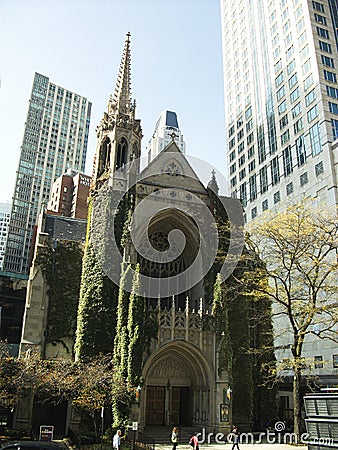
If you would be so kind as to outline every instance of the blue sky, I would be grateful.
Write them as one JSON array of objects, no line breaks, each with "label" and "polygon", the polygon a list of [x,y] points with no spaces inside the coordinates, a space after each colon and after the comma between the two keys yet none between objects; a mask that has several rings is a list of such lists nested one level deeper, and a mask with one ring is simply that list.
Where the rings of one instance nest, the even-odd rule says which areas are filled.
[{"label": "blue sky", "polygon": [[167,109],[175,111],[187,145],[187,154],[203,159],[225,174],[225,144],[220,5],[218,0],[95,0],[28,0],[0,0],[0,81],[0,203],[12,198],[23,133],[34,72],[38,72],[49,77],[52,82],[86,97],[93,103],[86,170],[90,175],[96,143],[95,129],[105,109],[109,95],[113,94],[126,33],[131,31],[132,96],[137,102],[136,117],[140,118],[143,130],[142,150],[143,156],[161,110]]}]

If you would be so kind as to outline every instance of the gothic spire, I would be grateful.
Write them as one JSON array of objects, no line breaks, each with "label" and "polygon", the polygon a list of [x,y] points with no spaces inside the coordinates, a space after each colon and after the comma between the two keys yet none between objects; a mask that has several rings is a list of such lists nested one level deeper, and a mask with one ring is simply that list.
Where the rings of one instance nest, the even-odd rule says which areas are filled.
[{"label": "gothic spire", "polygon": [[110,109],[109,106],[123,114],[126,114],[130,112],[132,108],[131,99],[131,66],[130,43],[130,38],[131,34],[128,31],[127,35],[119,69],[115,90],[114,97],[109,100],[108,113]]}]

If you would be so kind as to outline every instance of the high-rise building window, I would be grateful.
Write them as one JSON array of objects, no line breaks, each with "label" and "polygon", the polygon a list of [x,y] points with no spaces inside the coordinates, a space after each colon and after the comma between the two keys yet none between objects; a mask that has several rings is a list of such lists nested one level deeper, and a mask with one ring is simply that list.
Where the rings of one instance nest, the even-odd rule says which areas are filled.
[{"label": "high-rise building window", "polygon": [[312,90],[305,96],[305,100],[306,106],[309,106],[316,98],[316,93],[314,88],[313,90]]},{"label": "high-rise building window", "polygon": [[336,119],[331,119],[331,123],[332,129],[333,140],[334,140],[338,139],[338,120]]},{"label": "high-rise building window", "polygon": [[322,149],[321,146],[321,140],[319,123],[314,124],[309,130],[310,140],[311,149],[313,157],[314,156],[320,153]]},{"label": "high-rise building window", "polygon": [[293,183],[291,182],[287,184],[286,187],[286,192],[288,196],[292,194],[293,190]]},{"label": "high-rise building window", "polygon": [[278,105],[278,113],[281,114],[285,112],[286,110],[286,101],[284,100],[283,102]]},{"label": "high-rise building window", "polygon": [[253,171],[255,169],[256,163],[255,165],[255,160],[252,160],[249,164],[248,168],[249,172],[249,173]]},{"label": "high-rise building window", "polygon": [[293,71],[295,68],[295,59],[294,59],[288,64],[287,68],[287,72],[289,76]]},{"label": "high-rise building window", "polygon": [[334,98],[338,99],[338,89],[330,86],[326,86],[327,95]]},{"label": "high-rise building window", "polygon": [[338,104],[331,102],[329,102],[329,108],[330,112],[334,114],[338,114]]},{"label": "high-rise building window", "polygon": [[260,125],[257,131],[257,137],[258,151],[258,155],[259,163],[262,163],[266,158],[265,138],[264,135],[264,126],[262,125]]},{"label": "high-rise building window", "polygon": [[289,146],[284,149],[283,150],[283,159],[284,175],[286,176],[293,172],[292,159],[292,153],[291,146]]},{"label": "high-rise building window", "polygon": [[324,76],[325,80],[329,81],[333,83],[336,83],[337,82],[337,78],[335,73],[334,73],[326,70],[322,71],[324,72]]},{"label": "high-rise building window", "polygon": [[247,199],[247,192],[246,183],[242,183],[244,184],[240,185],[239,191],[240,195],[240,199],[242,202],[244,207],[245,205],[246,207]]},{"label": "high-rise building window", "polygon": [[303,120],[301,117],[299,120],[294,123],[294,133],[296,134],[302,130],[303,128]]},{"label": "high-rise building window", "polygon": [[333,58],[323,55],[321,55],[321,59],[323,64],[330,67],[334,68],[335,67]]},{"label": "high-rise building window", "polygon": [[292,117],[294,118],[298,116],[301,112],[302,111],[301,104],[300,102],[294,106],[291,111],[292,113]]},{"label": "high-rise building window", "polygon": [[311,66],[311,59],[308,59],[303,65],[302,68],[302,72],[304,76],[309,70],[310,72]]},{"label": "high-rise building window", "polygon": [[294,53],[294,48],[292,45],[288,50],[287,48],[286,55],[286,59],[288,60]]},{"label": "high-rise building window", "polygon": [[268,189],[268,178],[267,167],[265,166],[260,169],[260,192],[261,194],[265,193]]},{"label": "high-rise building window", "polygon": [[297,159],[297,163],[299,167],[306,163],[306,154],[304,142],[304,135],[301,135],[300,137],[295,140],[296,151]]},{"label": "high-rise building window", "polygon": [[325,37],[323,38],[329,39],[329,34],[328,30],[324,29],[320,27],[316,27],[317,31],[317,34],[321,37]]},{"label": "high-rise building window", "polygon": [[[257,207],[254,207],[251,212],[251,218],[254,219],[257,215]],[[338,362],[337,363],[338,365]]]},{"label": "high-rise building window", "polygon": [[316,1],[312,1],[313,8],[316,10],[324,13],[324,8],[323,4]]},{"label": "high-rise building window", "polygon": [[239,181],[240,181],[245,178],[246,174],[246,170],[244,167],[239,173]]},{"label": "high-rise building window", "polygon": [[317,176],[321,175],[324,171],[324,168],[323,163],[321,160],[319,163],[315,165],[315,175]]},{"label": "high-rise building window", "polygon": [[300,185],[303,186],[308,183],[308,175],[306,171],[305,173],[301,174],[300,177]]},{"label": "high-rise building window", "polygon": [[297,73],[296,73],[288,80],[289,88],[291,89],[297,82]]},{"label": "high-rise building window", "polygon": [[278,101],[282,100],[281,99],[285,94],[285,86],[283,85],[277,92],[276,94],[277,100]]},{"label": "high-rise building window", "polygon": [[275,193],[274,196],[274,204],[278,203],[279,202],[281,198],[280,196],[280,192],[279,191]]},{"label": "high-rise building window", "polygon": [[323,16],[315,13],[314,16],[316,22],[326,26],[327,24],[326,18]]},{"label": "high-rise building window", "polygon": [[254,201],[257,197],[257,185],[256,176],[255,174],[249,178],[249,183],[250,197],[250,201]]},{"label": "high-rise building window", "polygon": [[280,179],[279,163],[278,156],[275,156],[271,161],[271,167],[270,165],[271,171],[271,175],[272,185],[274,185],[278,183]]},{"label": "high-rise building window", "polygon": [[268,208],[268,199],[265,199],[262,203],[262,211],[266,211]]},{"label": "high-rise building window", "polygon": [[326,42],[320,41],[319,42],[319,46],[321,50],[326,52],[328,53],[332,53],[332,49],[330,44]]},{"label": "high-rise building window", "polygon": [[290,134],[289,130],[286,130],[281,136],[281,145],[285,145],[290,139]]},{"label": "high-rise building window", "polygon": [[298,86],[292,93],[291,91],[290,98],[290,102],[292,103],[296,101],[299,98],[300,94],[300,90]]},{"label": "high-rise building window", "polygon": [[281,118],[279,122],[280,128],[281,131],[287,124],[288,126],[288,116],[287,114]]},{"label": "high-rise building window", "polygon": [[304,90],[306,91],[313,83],[313,74],[310,74],[304,81]]},{"label": "high-rise building window", "polygon": [[276,88],[283,82],[284,78],[283,72],[282,72],[276,77],[275,82]]},{"label": "high-rise building window", "polygon": [[307,113],[308,122],[310,123],[312,121],[318,116],[318,109],[316,104],[315,106],[310,109]]},{"label": "high-rise building window", "polygon": [[248,150],[248,159],[253,157],[255,153],[255,149],[253,145],[252,148],[251,146]]}]

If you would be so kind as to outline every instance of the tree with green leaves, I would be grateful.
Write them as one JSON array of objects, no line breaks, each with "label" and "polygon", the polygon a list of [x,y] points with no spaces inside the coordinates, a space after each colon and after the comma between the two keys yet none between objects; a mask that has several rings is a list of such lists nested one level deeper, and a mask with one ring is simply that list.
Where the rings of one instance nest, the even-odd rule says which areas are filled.
[{"label": "tree with green leaves", "polygon": [[286,349],[283,354],[284,358],[277,365],[272,367],[271,374],[278,377],[292,373],[293,378],[294,432],[299,436],[301,419],[301,407],[300,388],[302,376],[313,364],[304,358],[304,344],[315,339],[337,340],[336,325],[338,318],[337,298],[338,290],[337,280],[338,270],[337,254],[338,240],[338,229],[335,211],[315,208],[309,201],[291,206],[274,217],[264,217],[262,221],[253,224],[247,242],[253,262],[258,258],[265,263],[258,266],[256,271],[245,270],[242,278],[237,280],[247,291],[252,293],[259,299],[271,299],[275,323],[275,345]]}]

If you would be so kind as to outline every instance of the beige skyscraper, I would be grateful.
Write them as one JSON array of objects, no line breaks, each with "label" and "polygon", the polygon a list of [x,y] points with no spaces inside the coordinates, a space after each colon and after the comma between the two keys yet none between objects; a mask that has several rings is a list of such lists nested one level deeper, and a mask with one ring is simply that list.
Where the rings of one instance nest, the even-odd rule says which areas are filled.
[{"label": "beige skyscraper", "polygon": [[91,104],[86,98],[50,82],[48,77],[35,73],[21,149],[13,200],[4,265],[4,274],[21,278],[27,278],[31,256],[31,247],[33,228],[37,223],[37,219],[43,205],[47,205],[52,184],[61,175],[65,173],[68,168],[83,172],[85,168],[85,164],[91,111]]},{"label": "beige skyscraper", "polygon": [[294,202],[305,196],[316,197],[320,203],[337,204],[337,172],[338,162],[336,141],[338,137],[337,29],[338,23],[337,0],[310,1],[306,0],[239,0],[233,1],[221,0],[223,45],[224,77],[227,148],[227,164],[232,196],[242,199],[248,222],[271,208],[281,208],[289,201]]}]

